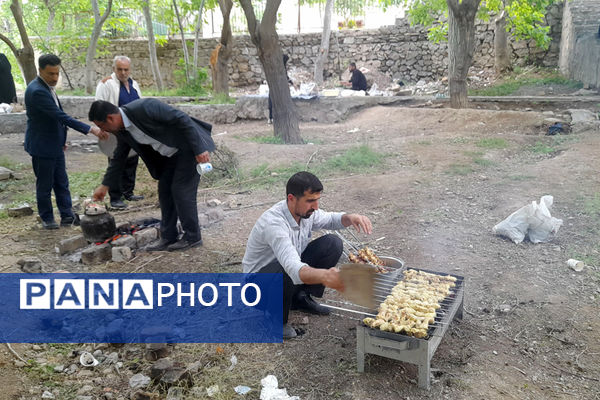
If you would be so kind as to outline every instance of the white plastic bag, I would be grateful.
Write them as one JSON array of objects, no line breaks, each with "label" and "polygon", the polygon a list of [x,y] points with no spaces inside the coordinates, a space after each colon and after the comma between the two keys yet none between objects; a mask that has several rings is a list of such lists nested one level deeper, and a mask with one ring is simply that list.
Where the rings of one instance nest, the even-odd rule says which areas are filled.
[{"label": "white plastic bag", "polygon": [[546,242],[552,239],[553,235],[557,233],[563,221],[550,215],[550,209],[553,203],[553,196],[547,195],[541,198],[539,204],[534,201],[528,205],[521,208],[512,214],[493,228],[493,233],[499,235],[507,237],[517,244],[522,242],[526,235],[532,243]]}]

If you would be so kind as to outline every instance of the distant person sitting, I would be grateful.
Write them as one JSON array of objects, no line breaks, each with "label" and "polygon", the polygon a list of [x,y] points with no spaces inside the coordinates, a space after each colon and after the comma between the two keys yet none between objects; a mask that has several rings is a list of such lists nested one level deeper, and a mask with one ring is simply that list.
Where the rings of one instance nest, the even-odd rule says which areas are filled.
[{"label": "distant person sitting", "polygon": [[16,90],[12,74],[11,65],[8,59],[4,54],[0,53],[0,103],[5,103],[9,104],[17,102]]},{"label": "distant person sitting", "polygon": [[367,91],[367,83],[365,75],[357,68],[355,62],[350,62],[348,70],[352,73],[350,80],[347,82],[342,82],[343,85],[347,86],[351,86],[351,90],[357,91],[362,90]]}]

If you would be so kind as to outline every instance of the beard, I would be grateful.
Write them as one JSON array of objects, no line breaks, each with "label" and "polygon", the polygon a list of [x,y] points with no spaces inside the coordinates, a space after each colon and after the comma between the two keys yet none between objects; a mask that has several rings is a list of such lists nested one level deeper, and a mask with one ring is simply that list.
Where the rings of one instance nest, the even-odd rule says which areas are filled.
[{"label": "beard", "polygon": [[307,219],[311,217],[311,216],[314,212],[314,210],[311,210],[302,215],[298,215],[303,219]]}]

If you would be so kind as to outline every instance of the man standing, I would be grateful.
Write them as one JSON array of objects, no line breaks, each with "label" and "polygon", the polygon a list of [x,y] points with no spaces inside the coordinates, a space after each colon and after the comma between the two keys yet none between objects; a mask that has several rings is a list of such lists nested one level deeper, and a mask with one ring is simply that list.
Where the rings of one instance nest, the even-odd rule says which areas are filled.
[{"label": "man standing", "polygon": [[329,234],[310,242],[312,231],[323,229],[340,229],[353,225],[357,230],[370,234],[372,230],[371,221],[365,216],[355,214],[333,213],[319,210],[319,202],[323,188],[322,184],[316,176],[304,171],[294,174],[288,181],[286,187],[287,199],[281,201],[262,214],[251,231],[242,263],[244,273],[283,273],[283,338],[294,338],[297,332],[287,323],[290,309],[299,309],[310,313],[325,315],[329,313],[329,309],[315,302],[311,296],[322,297],[325,286],[342,292],[343,286],[338,270],[334,268],[342,253],[343,246],[340,237]]},{"label": "man standing", "polygon": [[[95,96],[96,100],[102,100],[107,101],[117,106],[122,106],[130,102],[141,98],[141,91],[137,82],[130,77],[130,72],[131,60],[125,56],[116,56],[113,61],[113,73],[108,77],[99,82],[97,87]],[[120,184],[111,188],[109,192],[111,207],[115,209],[123,209],[128,206],[122,200],[123,196],[127,201],[135,201],[142,200],[143,196],[134,194],[136,171],[139,160],[139,156],[132,150],[127,159],[126,164],[121,177]],[[114,135],[110,135],[109,140],[99,142],[100,149],[111,159],[116,148],[117,141]]]},{"label": "man standing", "polygon": [[103,140],[109,136],[97,127],[92,127],[76,120],[63,112],[62,107],[54,90],[59,78],[61,60],[56,55],[47,54],[39,57],[38,63],[39,71],[39,76],[29,84],[25,92],[25,102],[27,121],[24,148],[31,155],[33,168],[36,178],[36,194],[38,213],[42,220],[42,226],[46,229],[58,229],[58,225],[55,221],[52,207],[51,194],[53,189],[61,218],[60,226],[68,226],[77,222],[73,213],[64,153],[68,126],[84,134],[91,132]]},{"label": "man standing", "polygon": [[351,77],[348,83],[344,83],[347,85],[351,85],[351,90],[357,91],[362,90],[367,91],[367,83],[365,75],[357,68],[355,63],[351,62],[349,65],[349,70],[351,73]]},{"label": "man standing", "polygon": [[[155,99],[139,99],[119,108],[111,103],[99,100],[93,103],[89,112],[89,119],[104,130],[116,135],[118,142],[117,147],[106,171],[102,184],[94,192],[94,200],[102,200],[113,185],[117,185],[129,153],[132,148],[143,160],[153,178],[158,180],[158,192],[161,211],[161,238],[157,244],[147,247],[147,251],[182,250],[202,244],[197,207],[197,190],[200,177],[196,170],[196,164],[210,161],[209,152],[216,148],[210,135],[211,125],[190,117],[185,113]],[[178,218],[185,232],[179,240],[177,225]]]}]

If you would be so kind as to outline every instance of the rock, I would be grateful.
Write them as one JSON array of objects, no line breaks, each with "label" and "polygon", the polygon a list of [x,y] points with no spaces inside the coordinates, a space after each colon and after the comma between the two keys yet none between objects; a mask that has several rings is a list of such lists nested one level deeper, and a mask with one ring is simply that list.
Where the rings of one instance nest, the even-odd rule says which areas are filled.
[{"label": "rock", "polygon": [[48,391],[44,391],[42,394],[41,398],[44,399],[54,399],[55,397],[52,393]]},{"label": "rock", "polygon": [[579,133],[587,131],[593,129],[598,129],[600,126],[600,122],[597,117],[596,114],[588,110],[582,109],[569,109],[568,111],[571,115],[571,127],[572,133]]},{"label": "rock", "polygon": [[146,351],[145,356],[146,360],[151,361],[155,361],[162,358],[166,357],[170,354],[170,350],[166,343],[150,343],[146,345]]},{"label": "rock", "polygon": [[223,203],[220,200],[216,199],[211,199],[206,202],[209,207],[215,207],[220,205]]},{"label": "rock", "polygon": [[78,390],[77,389],[77,394],[85,394],[90,392],[93,391],[94,388],[90,385],[85,385]]},{"label": "rock", "polygon": [[84,247],[88,246],[88,243],[82,235],[79,235],[60,241],[56,247],[57,252],[61,255],[72,252]]},{"label": "rock", "polygon": [[212,397],[219,393],[219,387],[218,385],[214,385],[209,387],[206,389],[207,396]]},{"label": "rock", "polygon": [[158,394],[141,391],[136,391],[138,392],[133,393],[130,397],[131,400],[158,400],[161,398]]},{"label": "rock", "polygon": [[169,358],[162,358],[157,361],[151,368],[150,377],[155,380],[162,378],[167,371],[174,366],[174,362]]},{"label": "rock", "polygon": [[207,213],[210,223],[221,221],[224,219],[224,212],[222,208],[214,208],[208,210]]},{"label": "rock", "polygon": [[184,395],[183,388],[177,387],[170,387],[167,394],[166,400],[182,400],[184,399]]},{"label": "rock", "polygon": [[61,364],[62,365],[57,365],[53,367],[54,372],[60,373],[64,371],[65,370],[65,366]]},{"label": "rock", "polygon": [[3,167],[0,166],[0,181],[5,180],[7,180],[11,178],[13,172],[10,169]]},{"label": "rock", "polygon": [[17,263],[20,267],[21,270],[26,273],[41,273],[42,271],[42,267],[41,262],[42,261],[37,258],[32,257],[28,257],[26,258],[20,259]]},{"label": "rock", "polygon": [[112,241],[111,244],[114,247],[124,247],[122,246],[128,247],[131,249],[133,249],[137,247],[137,243],[135,238],[131,235],[126,235]]},{"label": "rock", "polygon": [[148,244],[157,239],[158,235],[158,232],[156,228],[148,228],[135,232],[133,236],[136,240],[138,249]]},{"label": "rock", "polygon": [[119,358],[119,354],[117,352],[113,352],[109,354],[108,354],[105,359],[104,362],[105,365],[108,365],[117,363]]},{"label": "rock", "polygon": [[122,262],[130,260],[132,257],[132,250],[128,247],[124,246],[121,246],[117,247],[112,247],[112,261],[115,262]]},{"label": "rock", "polygon": [[10,217],[18,217],[29,216],[33,214],[33,209],[28,205],[23,205],[23,206],[12,208],[8,208],[7,211],[7,215]]},{"label": "rock", "polygon": [[99,245],[94,245],[87,249],[83,250],[81,257],[81,261],[86,265],[90,265],[102,263],[111,260],[112,258],[111,246],[107,243]]},{"label": "rock", "polygon": [[133,375],[129,380],[129,386],[133,389],[143,388],[147,386],[150,382],[151,378],[140,373]]},{"label": "rock", "polygon": [[169,369],[168,369],[160,380],[160,382],[164,383],[168,385],[179,384],[183,384],[187,386],[190,386],[192,382],[191,376],[185,368],[179,366],[175,366]]}]

